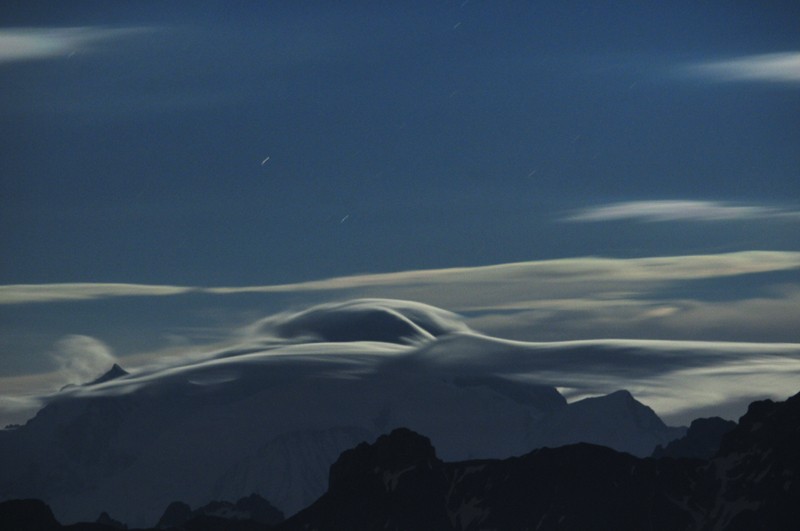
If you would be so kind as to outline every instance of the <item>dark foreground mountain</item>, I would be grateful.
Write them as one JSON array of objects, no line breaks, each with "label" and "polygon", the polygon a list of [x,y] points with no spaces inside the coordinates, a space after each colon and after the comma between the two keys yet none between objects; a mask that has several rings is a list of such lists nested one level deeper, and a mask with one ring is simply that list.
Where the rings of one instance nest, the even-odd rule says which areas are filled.
[{"label": "dark foreground mountain", "polygon": [[551,449],[540,449],[518,458],[445,463],[438,459],[428,439],[403,428],[344,453],[331,468],[329,490],[319,500],[278,527],[282,530],[410,529],[421,530],[537,529],[584,530],[795,530],[800,519],[800,393],[783,402],[753,402],[738,426],[723,437],[721,446],[711,459],[642,459],[594,445],[580,444]]},{"label": "dark foreground mountain", "polygon": [[224,501],[217,501],[211,502],[193,511],[189,505],[182,502],[173,502],[167,508],[157,524],[158,529],[200,529],[204,523],[206,528],[216,521],[229,521],[228,527],[237,523],[242,529],[250,528],[259,529],[265,525],[269,526],[278,524],[284,520],[284,514],[262,497],[256,494],[240,499],[235,503]]},{"label": "dark foreground mountain", "polygon": [[736,422],[716,417],[696,419],[692,422],[684,437],[671,441],[665,446],[658,445],[651,456],[658,458],[664,457],[709,459],[716,453],[725,434],[733,430],[736,426]]},{"label": "dark foreground mountain", "polygon": [[[541,448],[520,457],[446,463],[439,459],[429,439],[402,427],[370,444],[364,443],[344,452],[330,469],[328,491],[312,505],[280,524],[238,519],[243,507],[256,508],[264,505],[258,498],[241,504],[214,503],[192,512],[185,504],[173,504],[165,513],[159,528],[187,531],[344,530],[544,530],[758,531],[796,530],[800,515],[800,393],[783,402],[762,401],[752,403],[736,427],[724,435],[718,449],[710,459],[642,458],[587,443],[554,448]],[[15,500],[0,503],[0,529],[19,531],[55,531],[61,529],[109,531],[114,528],[97,523],[61,527],[46,504],[35,500]]]},{"label": "dark foreground mountain", "polygon": [[[283,514],[262,497],[253,494],[236,502],[216,501],[194,510],[182,502],[174,502],[168,506],[155,529],[163,531],[266,531],[284,520]],[[84,522],[63,526],[56,520],[49,506],[38,499],[0,501],[0,531],[118,531],[128,527],[112,518],[104,511],[95,522]]]},{"label": "dark foreground mountain", "polygon": [[331,469],[329,491],[315,503],[286,522],[280,530],[311,530],[389,529],[393,530],[562,529],[670,530],[690,528],[695,513],[690,508],[672,500],[677,493],[690,491],[696,462],[645,460],[600,446],[581,444],[554,449],[540,449],[521,457],[499,460],[479,460],[447,464],[438,459],[428,439],[408,430],[400,429],[380,438],[372,445],[364,444],[343,454]]}]

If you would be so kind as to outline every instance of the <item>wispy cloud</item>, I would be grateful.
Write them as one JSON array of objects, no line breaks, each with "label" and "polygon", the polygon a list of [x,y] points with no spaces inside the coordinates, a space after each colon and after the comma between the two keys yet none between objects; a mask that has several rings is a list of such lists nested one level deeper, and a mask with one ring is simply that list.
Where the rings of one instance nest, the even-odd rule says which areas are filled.
[{"label": "wispy cloud", "polygon": [[710,79],[716,81],[749,81],[795,83],[800,83],[800,51],[743,56],[724,60],[704,62],[683,67],[681,71],[690,75]]},{"label": "wispy cloud", "polygon": [[795,342],[799,340],[796,323],[800,321],[800,292],[796,287],[787,286],[784,290],[761,294],[757,297],[721,301],[705,300],[701,294],[694,298],[675,298],[663,293],[646,292],[606,296],[601,293],[588,293],[582,297],[522,301],[506,306],[499,305],[475,308],[477,314],[467,322],[472,328],[503,337],[526,340],[550,340],[634,337],[647,338],[670,338],[678,340],[702,340]]},{"label": "wispy cloud", "polygon": [[151,30],[146,28],[71,27],[61,28],[22,27],[18,28],[0,28],[0,64],[12,62],[38,60],[56,57],[66,57],[73,53],[84,51],[99,43]]},{"label": "wispy cloud", "polygon": [[116,360],[108,346],[95,338],[83,335],[71,335],[61,339],[56,346],[56,351],[52,355],[67,383],[80,384],[88,382],[95,379],[110,369]]},{"label": "wispy cloud", "polygon": [[635,220],[649,222],[682,221],[713,221],[736,220],[771,219],[779,218],[800,220],[800,212],[786,209],[754,205],[738,205],[730,203],[711,201],[673,200],[656,200],[652,201],[633,201],[608,204],[583,209],[563,218],[562,221],[579,222],[613,221],[620,220]]}]

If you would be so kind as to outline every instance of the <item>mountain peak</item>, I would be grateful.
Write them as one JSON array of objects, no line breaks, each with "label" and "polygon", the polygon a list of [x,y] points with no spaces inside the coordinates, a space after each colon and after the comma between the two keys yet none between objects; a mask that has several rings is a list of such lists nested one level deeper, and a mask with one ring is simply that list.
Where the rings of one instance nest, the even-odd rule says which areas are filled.
[{"label": "mountain peak", "polygon": [[105,373],[94,380],[84,385],[88,386],[95,385],[103,383],[129,375],[129,373],[122,368],[118,363],[114,363],[112,367]]},{"label": "mountain peak", "polygon": [[664,445],[673,439],[682,436],[685,430],[668,428],[652,409],[638,401],[626,390],[620,390],[603,396],[586,398],[569,404],[561,409],[546,415],[541,422],[538,430],[528,441],[532,447],[555,447],[582,442],[606,446],[642,457],[649,456],[658,444]]},{"label": "mountain peak", "polygon": [[355,448],[344,452],[336,462],[331,466],[329,483],[332,490],[341,484],[345,484],[369,470],[379,467],[385,470],[399,470],[425,463],[439,462],[434,448],[428,438],[405,428],[397,428],[387,435],[380,436],[374,444],[362,443]]},{"label": "mountain peak", "polygon": [[659,445],[651,455],[656,458],[666,457],[683,458],[710,459],[717,451],[724,435],[736,427],[736,423],[719,417],[694,419],[684,437],[671,441],[665,446]]},{"label": "mountain peak", "polygon": [[628,402],[632,403],[634,402],[639,403],[628,390],[622,389],[613,392],[607,395],[600,397],[596,397],[607,401],[621,402],[623,403]]}]

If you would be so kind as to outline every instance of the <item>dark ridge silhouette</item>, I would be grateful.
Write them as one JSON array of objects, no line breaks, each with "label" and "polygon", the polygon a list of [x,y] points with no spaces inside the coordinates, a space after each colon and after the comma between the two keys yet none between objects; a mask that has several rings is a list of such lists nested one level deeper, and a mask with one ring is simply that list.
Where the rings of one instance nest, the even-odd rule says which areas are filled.
[{"label": "dark ridge silhouette", "polygon": [[[584,443],[554,448],[541,448],[519,457],[463,461],[447,463],[438,458],[429,439],[403,427],[370,443],[363,443],[342,453],[330,469],[328,490],[316,502],[280,524],[255,520],[254,515],[269,504],[255,495],[235,502],[212,502],[192,512],[187,504],[171,503],[161,520],[158,528],[180,531],[349,530],[447,530],[460,531],[537,529],[541,530],[696,531],[795,531],[800,515],[800,393],[782,402],[754,401],[736,426],[723,436],[718,450],[708,459],[670,458],[641,458],[600,446]],[[59,526],[48,506],[38,500],[13,500],[0,503],[0,529],[24,531],[56,531],[61,529],[107,531],[116,529],[100,522]],[[629,402],[622,393],[613,398]]]},{"label": "dark ridge silhouette", "polygon": [[518,458],[445,463],[438,459],[428,439],[403,428],[381,437],[372,445],[364,443],[344,453],[331,468],[329,489],[318,501],[277,527],[281,530],[322,529],[330,530],[361,529],[516,530],[521,529],[558,530],[670,530],[783,531],[796,530],[800,517],[800,393],[783,402],[754,402],[738,425],[724,435],[719,449],[708,459],[642,459],[599,446],[584,444],[539,449]]},{"label": "dark ridge silhouette", "polygon": [[127,525],[114,519],[106,512],[102,512],[96,521],[96,523],[101,524],[118,529],[128,529]]},{"label": "dark ridge silhouette", "polygon": [[720,446],[723,436],[736,427],[736,422],[717,417],[696,419],[692,422],[684,437],[672,441],[665,446],[658,445],[651,456],[655,458],[669,457],[676,458],[688,458],[709,459],[716,453]]},{"label": "dark ridge silhouette", "polygon": [[179,501],[171,502],[157,523],[157,529],[194,530],[199,530],[233,529],[237,530],[262,529],[266,526],[272,526],[284,521],[284,514],[262,497],[254,493],[249,496],[242,498],[235,503],[224,501],[213,501],[193,511],[188,504]]},{"label": "dark ridge silhouette", "polygon": [[32,499],[22,499],[20,500],[12,500],[0,502],[0,529],[6,530],[23,531],[48,531],[61,529],[60,525],[55,518],[50,508],[43,501]]},{"label": "dark ridge silhouette", "polygon": [[171,528],[182,526],[191,517],[192,511],[189,505],[180,501],[176,501],[169,504],[162,516],[159,519],[156,527],[160,529]]},{"label": "dark ridge silhouette", "polygon": [[[373,445],[364,444],[344,453],[331,468],[329,490],[316,502],[278,527],[282,530],[323,529],[333,531],[355,529],[408,529],[431,530],[499,529],[510,530],[531,528],[550,529],[602,529],[633,530],[646,529],[669,530],[687,528],[692,516],[684,513],[670,501],[672,493],[689,488],[691,465],[644,460],[600,446],[581,444],[555,449],[540,449],[519,458],[444,463],[438,459],[428,439],[403,428],[379,438]],[[651,518],[656,526],[649,527]]]}]

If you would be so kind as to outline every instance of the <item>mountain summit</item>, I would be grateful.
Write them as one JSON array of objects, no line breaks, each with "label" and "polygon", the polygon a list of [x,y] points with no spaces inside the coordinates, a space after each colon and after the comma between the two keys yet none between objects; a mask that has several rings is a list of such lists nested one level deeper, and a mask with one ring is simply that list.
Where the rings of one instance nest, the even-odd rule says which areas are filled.
[{"label": "mountain summit", "polygon": [[130,374],[125,370],[118,364],[114,363],[112,367],[105,373],[94,380],[83,385],[88,386],[96,385],[111,381]]}]

